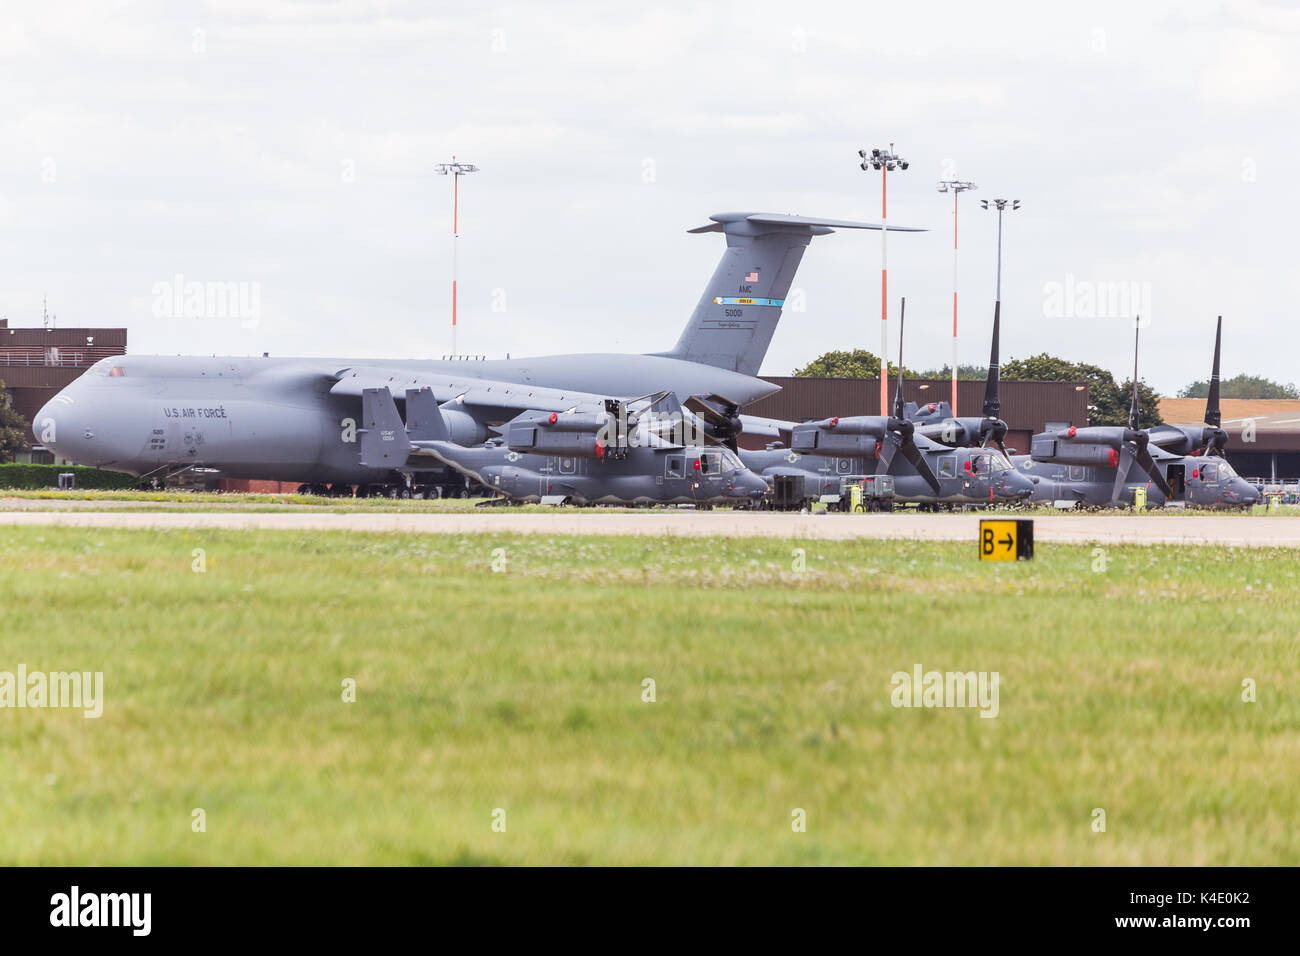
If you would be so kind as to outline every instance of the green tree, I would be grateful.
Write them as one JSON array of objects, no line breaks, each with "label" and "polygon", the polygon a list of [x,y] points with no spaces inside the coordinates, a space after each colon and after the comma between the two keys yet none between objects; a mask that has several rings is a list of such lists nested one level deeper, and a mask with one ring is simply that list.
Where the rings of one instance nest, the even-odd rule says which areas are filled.
[{"label": "green tree", "polygon": [[[797,369],[792,373],[794,377],[858,378],[878,378],[880,373],[880,359],[874,353],[861,349],[855,349],[851,351],[833,351],[824,353],[804,367]],[[918,377],[914,371],[904,366],[904,375],[909,378]],[[888,367],[891,378],[897,374],[897,366],[890,362]]]},{"label": "green tree", "polygon": [[[1093,425],[1127,425],[1132,386],[1131,380],[1118,385],[1109,371],[1094,365],[1076,363],[1043,353],[1024,359],[1012,359],[1001,367],[1001,376],[1007,380],[1085,382],[1088,386],[1090,409],[1089,423]],[[1158,396],[1143,380],[1138,381],[1138,393],[1140,409],[1139,427],[1150,427],[1164,423],[1159,413]]]},{"label": "green tree", "polygon": [[[958,363],[958,380],[972,380],[985,381],[987,377],[987,367],[982,365]],[[923,379],[930,379],[951,380],[951,364],[946,364],[936,369],[922,370],[918,376]]]},{"label": "green tree", "polygon": [[[1300,391],[1294,384],[1288,383],[1284,384],[1259,376],[1242,373],[1231,378],[1221,380],[1220,393],[1222,398],[1247,399],[1300,399]],[[1208,398],[1209,380],[1197,380],[1186,386],[1177,393],[1179,398]]]},{"label": "green tree", "polygon": [[11,397],[5,389],[4,383],[0,380],[0,461],[12,460],[15,453],[28,447],[29,443],[28,437],[29,425],[13,406]]}]

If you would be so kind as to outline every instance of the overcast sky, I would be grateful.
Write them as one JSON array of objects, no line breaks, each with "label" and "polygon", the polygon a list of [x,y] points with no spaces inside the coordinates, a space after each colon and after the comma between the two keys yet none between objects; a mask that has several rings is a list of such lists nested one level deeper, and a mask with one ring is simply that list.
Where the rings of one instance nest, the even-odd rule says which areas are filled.
[{"label": "overcast sky", "polygon": [[[1225,314],[1225,376],[1244,370],[1297,382],[1296,180],[1300,10],[1259,2],[821,4],[808,2],[479,4],[239,0],[208,3],[7,4],[0,20],[0,309],[13,325],[39,325],[44,294],[60,325],[126,325],[132,353],[439,357],[450,350],[451,181],[432,172],[453,154],[482,168],[462,181],[459,350],[498,357],[573,351],[653,351],[671,348],[723,249],[721,236],[685,234],[715,212],[747,209],[878,221],[881,178],[857,169],[856,149],[895,142],[911,168],[890,178],[889,221],[933,230],[890,237],[890,295],[908,297],[908,366],[940,366],[951,353],[952,203],[935,184],[954,175],[980,185],[962,198],[960,360],[986,362],[994,291],[996,217],[978,199],[1021,198],[1004,237],[1004,359],[1045,351],[1109,367],[1122,379],[1131,365],[1131,322],[1098,314],[1108,287],[1148,299],[1142,375],[1164,394],[1208,373],[1215,315]],[[879,234],[843,231],[813,241],[796,281],[807,310],[785,313],[762,371],[783,375],[829,348],[879,347]],[[259,319],[158,317],[156,285],[181,274],[187,282],[245,282],[259,294]]]}]

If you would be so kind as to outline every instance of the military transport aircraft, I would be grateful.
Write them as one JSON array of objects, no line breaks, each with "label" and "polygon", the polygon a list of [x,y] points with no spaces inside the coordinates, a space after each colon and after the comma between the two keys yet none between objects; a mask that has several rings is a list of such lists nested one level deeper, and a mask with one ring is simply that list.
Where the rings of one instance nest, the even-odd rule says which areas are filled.
[{"label": "military transport aircraft", "polygon": [[[566,412],[576,406],[670,390],[680,395],[718,393],[744,404],[778,389],[757,377],[800,260],[811,239],[841,229],[879,229],[875,224],[777,214],[722,213],[691,233],[722,232],[728,247],[673,350],[654,354],[574,354],[510,360],[464,361],[211,357],[116,357],[103,360],[53,398],[37,415],[32,428],[39,443],[71,461],[154,478],[201,466],[227,477],[301,482],[304,490],[351,494],[352,486],[405,488],[406,477],[391,470],[361,465],[356,441],[362,394],[366,388],[429,388],[439,403],[452,441],[469,446],[486,441],[493,427],[526,411]],[[746,419],[745,426],[762,433],[763,420]],[[894,226],[891,231],[922,231]]]},{"label": "military transport aircraft", "polygon": [[1159,426],[1145,430],[1136,428],[1140,413],[1137,390],[1137,330],[1135,334],[1135,366],[1128,429],[1115,426],[1071,427],[1063,431],[1033,436],[1029,456],[1015,456],[1017,468],[1040,479],[1032,500],[1098,507],[1133,506],[1137,489],[1146,488],[1148,507],[1159,507],[1171,501],[1211,508],[1248,508],[1259,501],[1260,491],[1240,477],[1222,455],[1228,436],[1222,429],[1219,402],[1220,351],[1222,320],[1218,321],[1209,395],[1207,401],[1204,426]]},{"label": "military transport aircraft", "polygon": [[[902,335],[905,306],[900,312],[900,360],[893,416],[838,417],[791,426],[791,448],[740,452],[741,459],[751,470],[774,479],[780,476],[802,478],[805,501],[839,496],[843,481],[875,474],[894,475],[894,501],[918,503],[924,509],[1021,501],[1033,494],[1034,481],[1018,472],[1000,449],[981,447],[950,447],[919,433],[918,425],[907,419],[902,394]],[[985,397],[986,419],[974,422],[973,433],[1000,444],[1007,427],[996,416],[998,410],[996,346],[997,324],[995,320],[994,353],[990,372],[991,394]]]},{"label": "military transport aircraft", "polygon": [[389,389],[383,387],[363,389],[361,460],[367,467],[408,469],[412,458],[432,456],[482,485],[517,502],[596,504],[690,503],[700,505],[755,502],[767,493],[767,481],[747,470],[729,447],[712,444],[671,392],[630,403],[609,400],[603,409],[543,414],[525,413],[503,427],[504,440],[469,448],[455,442],[430,389],[408,390],[405,399],[407,418],[404,424]]}]

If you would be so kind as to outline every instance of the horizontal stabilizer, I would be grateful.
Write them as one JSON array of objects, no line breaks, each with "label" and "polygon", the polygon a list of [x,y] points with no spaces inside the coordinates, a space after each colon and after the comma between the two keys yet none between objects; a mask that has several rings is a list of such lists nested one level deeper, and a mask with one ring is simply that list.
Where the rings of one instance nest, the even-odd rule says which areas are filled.
[{"label": "horizontal stabilizer", "polygon": [[[800,227],[811,227],[811,234],[820,235],[837,228],[846,229],[881,230],[886,227],[880,223],[876,223],[772,213],[722,213],[709,217],[714,221],[709,224],[688,230],[692,234],[726,231],[725,224],[742,221],[755,224]],[[929,231],[922,227],[895,226],[891,225],[888,231],[913,232]]]}]

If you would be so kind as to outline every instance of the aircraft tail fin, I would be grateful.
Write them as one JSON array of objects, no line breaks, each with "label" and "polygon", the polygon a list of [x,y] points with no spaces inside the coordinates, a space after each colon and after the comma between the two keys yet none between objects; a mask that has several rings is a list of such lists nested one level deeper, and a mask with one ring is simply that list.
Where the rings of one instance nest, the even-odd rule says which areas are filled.
[{"label": "aircraft tail fin", "polygon": [[362,427],[360,431],[360,461],[363,467],[374,468],[401,468],[406,462],[412,447],[390,391],[387,387],[362,389]]},{"label": "aircraft tail fin", "polygon": [[432,391],[428,388],[406,389],[406,430],[408,439],[413,442],[424,441],[445,441],[452,440],[449,429]]},{"label": "aircraft tail fin", "polygon": [[[722,232],[728,247],[674,348],[663,355],[756,376],[774,334],[804,250],[814,236],[827,235],[840,228],[879,230],[879,224],[786,215],[754,213],[724,213],[711,216],[712,223],[688,231],[692,233]],[[925,230],[890,226],[890,231],[916,232]]]}]

